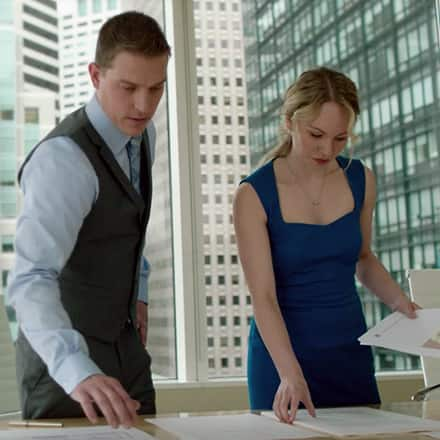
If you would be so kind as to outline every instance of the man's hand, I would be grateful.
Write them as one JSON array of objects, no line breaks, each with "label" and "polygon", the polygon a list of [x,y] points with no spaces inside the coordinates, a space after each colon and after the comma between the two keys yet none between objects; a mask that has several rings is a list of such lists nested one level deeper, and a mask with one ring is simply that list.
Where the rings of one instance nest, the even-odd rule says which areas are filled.
[{"label": "man's hand", "polygon": [[146,346],[147,340],[147,332],[148,310],[148,304],[145,303],[141,301],[137,301],[136,309],[137,317],[137,329],[140,335],[141,340],[144,347]]},{"label": "man's hand", "polygon": [[98,417],[94,405],[98,408],[104,416],[108,424],[115,428],[121,425],[127,428],[135,425],[137,417],[136,411],[140,406],[139,402],[131,398],[116,379],[102,374],[96,374],[88,377],[77,385],[70,395],[72,399],[79,402],[86,416],[91,423],[97,423]]}]

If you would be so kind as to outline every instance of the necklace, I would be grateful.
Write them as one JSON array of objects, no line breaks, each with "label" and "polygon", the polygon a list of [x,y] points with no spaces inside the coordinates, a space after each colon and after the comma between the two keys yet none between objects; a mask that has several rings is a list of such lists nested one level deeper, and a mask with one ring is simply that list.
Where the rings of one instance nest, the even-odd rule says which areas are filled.
[{"label": "necklace", "polygon": [[289,171],[289,172],[295,180],[301,190],[306,197],[310,201],[312,206],[315,207],[319,207],[321,202],[321,198],[325,182],[327,175],[327,173],[324,174],[319,191],[316,197],[311,197],[309,193],[308,192],[300,182],[300,180],[297,175],[298,174],[294,173],[288,160],[287,157],[285,158],[287,167]]}]

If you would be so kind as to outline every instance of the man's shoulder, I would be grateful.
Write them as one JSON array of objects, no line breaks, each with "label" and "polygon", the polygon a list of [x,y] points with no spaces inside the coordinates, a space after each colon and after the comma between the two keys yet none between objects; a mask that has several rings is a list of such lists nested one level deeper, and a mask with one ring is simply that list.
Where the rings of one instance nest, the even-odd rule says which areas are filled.
[{"label": "man's shoulder", "polygon": [[62,135],[67,136],[71,135],[80,129],[84,127],[88,120],[83,106],[75,111],[69,114],[60,121],[48,134],[46,138],[54,137]]}]

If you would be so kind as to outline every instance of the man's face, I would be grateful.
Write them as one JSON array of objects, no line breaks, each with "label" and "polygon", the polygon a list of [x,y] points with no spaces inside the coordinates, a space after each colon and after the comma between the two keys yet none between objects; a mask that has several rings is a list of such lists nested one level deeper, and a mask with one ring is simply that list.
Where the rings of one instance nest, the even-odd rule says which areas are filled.
[{"label": "man's face", "polygon": [[141,134],[154,114],[162,96],[166,79],[166,72],[169,55],[167,54],[151,57],[125,51],[116,54],[110,67],[103,68],[93,63],[89,65],[89,73],[96,92],[97,97],[104,111],[120,131],[129,136],[135,136]]}]

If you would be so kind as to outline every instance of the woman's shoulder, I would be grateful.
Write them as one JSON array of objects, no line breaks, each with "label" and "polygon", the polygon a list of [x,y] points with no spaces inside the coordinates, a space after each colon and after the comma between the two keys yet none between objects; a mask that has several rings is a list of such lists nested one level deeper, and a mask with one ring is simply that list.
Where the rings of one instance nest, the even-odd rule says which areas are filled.
[{"label": "woman's shoulder", "polygon": [[248,176],[243,179],[240,183],[249,183],[254,186],[259,185],[263,183],[267,183],[267,181],[273,177],[273,164],[271,160],[251,172]]}]

